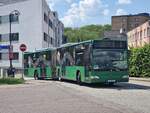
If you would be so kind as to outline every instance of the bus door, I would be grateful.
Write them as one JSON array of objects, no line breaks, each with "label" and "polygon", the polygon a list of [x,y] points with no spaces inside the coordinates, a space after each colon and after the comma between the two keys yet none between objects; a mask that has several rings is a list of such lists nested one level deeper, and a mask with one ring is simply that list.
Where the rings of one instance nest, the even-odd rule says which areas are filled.
[{"label": "bus door", "polygon": [[76,66],[83,66],[84,53],[82,50],[76,50],[76,55],[75,60],[76,58],[75,62],[76,60]]}]

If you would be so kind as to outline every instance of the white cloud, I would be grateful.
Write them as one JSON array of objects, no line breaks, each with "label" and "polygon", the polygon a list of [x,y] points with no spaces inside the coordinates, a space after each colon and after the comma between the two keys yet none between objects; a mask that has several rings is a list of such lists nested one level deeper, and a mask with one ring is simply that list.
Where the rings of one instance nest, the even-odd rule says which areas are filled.
[{"label": "white cloud", "polygon": [[60,3],[64,2],[68,4],[70,4],[74,1],[72,0],[46,0],[49,5],[51,9],[54,9],[54,7],[56,4],[60,4]]},{"label": "white cloud", "polygon": [[133,2],[130,0],[118,0],[118,4],[131,4]]},{"label": "white cloud", "polygon": [[109,11],[107,8],[106,10],[107,6],[108,5],[103,4],[101,0],[80,0],[80,2],[78,3],[73,3],[70,8],[66,13],[64,17],[61,19],[65,25],[66,26],[73,26],[78,27],[82,24],[88,20],[88,18],[94,17],[93,18],[103,14],[104,15],[108,15]]},{"label": "white cloud", "polygon": [[117,15],[126,15],[128,13],[123,9],[117,9],[116,14]]},{"label": "white cloud", "polygon": [[101,13],[106,16],[109,15],[110,10],[108,9],[103,9],[105,10]]},{"label": "white cloud", "polygon": [[70,4],[71,2],[72,4],[73,0],[65,0],[66,2]]}]

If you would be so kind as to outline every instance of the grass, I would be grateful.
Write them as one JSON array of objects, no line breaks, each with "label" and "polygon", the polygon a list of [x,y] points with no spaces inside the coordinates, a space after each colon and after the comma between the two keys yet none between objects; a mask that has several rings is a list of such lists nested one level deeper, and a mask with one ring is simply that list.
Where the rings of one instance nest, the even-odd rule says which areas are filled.
[{"label": "grass", "polygon": [[10,78],[3,78],[1,79],[0,80],[0,85],[5,85],[3,84],[8,85],[22,84],[26,81],[22,79]]}]

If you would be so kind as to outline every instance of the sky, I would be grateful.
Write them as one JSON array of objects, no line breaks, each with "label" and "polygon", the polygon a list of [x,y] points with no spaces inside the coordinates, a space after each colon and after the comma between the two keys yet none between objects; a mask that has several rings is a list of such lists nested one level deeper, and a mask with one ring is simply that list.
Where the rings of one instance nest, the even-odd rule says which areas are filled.
[{"label": "sky", "polygon": [[102,25],[107,24],[111,24],[111,16],[118,15],[134,14],[143,13],[145,12],[150,13],[150,8],[149,3],[150,5],[150,0],[47,0],[48,3],[52,11],[57,11],[59,16],[59,19],[64,23],[65,27],[80,27],[85,25],[96,24],[100,24]]}]

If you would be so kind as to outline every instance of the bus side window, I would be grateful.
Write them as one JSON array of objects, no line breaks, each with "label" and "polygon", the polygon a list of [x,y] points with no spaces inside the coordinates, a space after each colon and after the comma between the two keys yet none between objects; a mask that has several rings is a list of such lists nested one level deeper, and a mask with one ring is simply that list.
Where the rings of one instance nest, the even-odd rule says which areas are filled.
[{"label": "bus side window", "polygon": [[85,48],[83,58],[84,62],[83,60],[85,66],[89,66],[90,64],[90,45],[88,44],[89,45],[85,45]]}]

